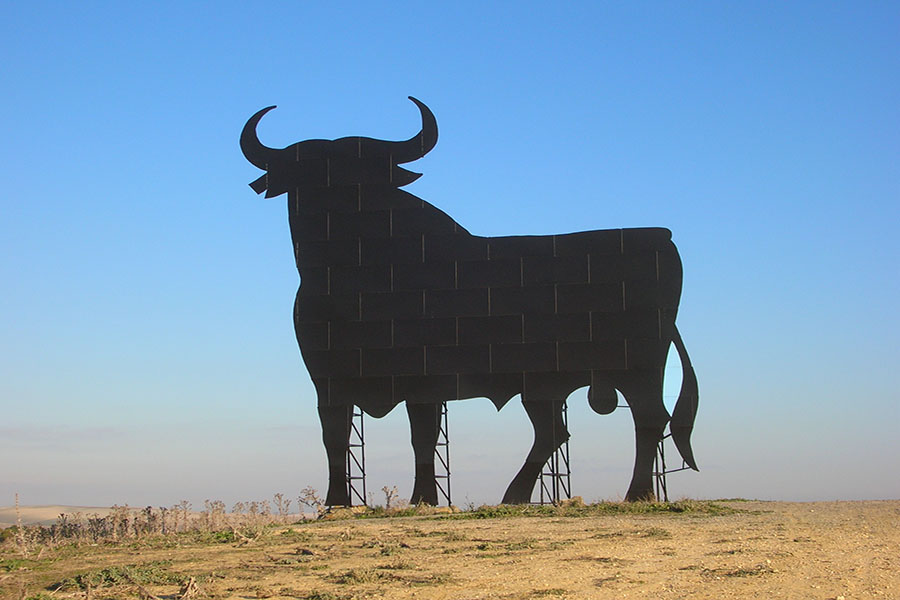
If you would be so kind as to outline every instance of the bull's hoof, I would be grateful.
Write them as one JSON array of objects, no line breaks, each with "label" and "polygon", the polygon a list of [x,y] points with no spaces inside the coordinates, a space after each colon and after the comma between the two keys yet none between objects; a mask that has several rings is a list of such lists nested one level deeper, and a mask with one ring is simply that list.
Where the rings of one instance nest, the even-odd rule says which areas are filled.
[{"label": "bull's hoof", "polygon": [[625,497],[625,501],[630,502],[637,502],[641,501],[648,502],[652,502],[656,500],[656,498],[652,488],[648,488],[642,489],[629,489]]},{"label": "bull's hoof", "polygon": [[509,504],[513,505],[528,504],[530,503],[530,494],[527,499],[519,496],[505,495],[504,496],[501,502],[503,504]]},{"label": "bull's hoof", "polygon": [[333,491],[329,490],[326,496],[325,505],[330,507],[339,506],[349,507],[351,505],[349,496],[346,490]]},{"label": "bull's hoof", "polygon": [[409,503],[413,505],[424,504],[432,506],[437,506],[438,503],[437,490],[432,491],[422,492],[414,490]]},{"label": "bull's hoof", "polygon": [[438,490],[435,475],[435,468],[433,463],[416,464],[416,470],[413,489],[410,499],[410,504],[414,505],[423,504],[434,506],[438,505]]},{"label": "bull's hoof", "polygon": [[526,504],[530,503],[534,482],[529,485],[518,484],[514,481],[506,491],[502,499],[502,504]]}]

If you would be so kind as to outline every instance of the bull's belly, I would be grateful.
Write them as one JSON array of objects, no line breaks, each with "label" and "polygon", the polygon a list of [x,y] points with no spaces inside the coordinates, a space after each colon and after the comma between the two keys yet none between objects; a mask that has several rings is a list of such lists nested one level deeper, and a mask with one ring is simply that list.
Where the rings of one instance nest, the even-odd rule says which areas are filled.
[{"label": "bull's belly", "polygon": [[664,366],[669,340],[661,338],[606,339],[594,341],[553,341],[492,344],[467,344],[415,347],[373,347],[368,345],[315,350],[310,338],[300,335],[300,345],[303,358],[322,404],[395,404],[402,401],[418,403],[440,402],[486,396],[499,408],[519,393],[528,401],[560,401],[577,389],[589,385],[617,386],[618,382],[630,372],[657,371]]}]

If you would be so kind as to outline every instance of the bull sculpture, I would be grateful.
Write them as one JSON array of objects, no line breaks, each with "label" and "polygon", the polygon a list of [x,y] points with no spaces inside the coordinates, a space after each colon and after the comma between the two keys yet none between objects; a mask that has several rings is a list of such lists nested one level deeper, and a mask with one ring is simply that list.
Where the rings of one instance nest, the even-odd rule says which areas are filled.
[{"label": "bull sculpture", "polygon": [[[689,441],[698,402],[696,378],[675,322],[682,285],[682,266],[669,230],[660,228],[597,230],[557,235],[494,237],[475,236],[435,206],[400,189],[421,176],[398,166],[421,158],[435,146],[438,134],[435,117],[423,103],[411,97],[421,113],[422,131],[406,141],[394,142],[361,137],[304,141],[279,150],[263,146],[256,133],[258,122],[273,107],[264,108],[248,119],[239,142],[246,159],[266,173],[249,185],[267,198],[287,193],[290,228],[301,282],[294,306],[295,330],[301,353],[317,392],[318,409],[329,466],[328,505],[347,505],[350,501],[345,470],[353,404],[372,417],[381,418],[405,400],[416,464],[412,502],[438,503],[434,466],[441,402],[487,396],[499,409],[518,393],[534,429],[533,447],[503,496],[503,503],[527,503],[543,464],[569,436],[560,417],[565,400],[576,389],[589,385],[588,402],[595,412],[606,415],[615,409],[619,389],[631,409],[636,433],[636,458],[627,500],[652,498],[652,460],[668,423],[677,449],[689,467],[697,469]],[[681,390],[671,418],[663,403],[663,373],[670,342],[676,347],[683,370]]]}]

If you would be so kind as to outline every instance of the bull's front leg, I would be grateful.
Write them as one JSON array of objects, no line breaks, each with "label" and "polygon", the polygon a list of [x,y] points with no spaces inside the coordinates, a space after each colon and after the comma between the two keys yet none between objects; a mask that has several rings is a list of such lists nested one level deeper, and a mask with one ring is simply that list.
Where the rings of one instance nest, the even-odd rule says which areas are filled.
[{"label": "bull's front leg", "polygon": [[406,406],[410,423],[411,439],[415,457],[415,478],[413,491],[410,500],[411,504],[423,503],[433,505],[438,505],[438,496],[435,478],[435,449],[439,433],[441,414],[441,405],[437,403],[417,404],[407,402]]},{"label": "bull's front leg", "polygon": [[325,406],[319,405],[318,412],[322,429],[322,436],[327,455],[329,470],[329,481],[325,504],[329,506],[350,506],[350,500],[347,476],[347,456],[351,426],[352,413],[353,405]]}]

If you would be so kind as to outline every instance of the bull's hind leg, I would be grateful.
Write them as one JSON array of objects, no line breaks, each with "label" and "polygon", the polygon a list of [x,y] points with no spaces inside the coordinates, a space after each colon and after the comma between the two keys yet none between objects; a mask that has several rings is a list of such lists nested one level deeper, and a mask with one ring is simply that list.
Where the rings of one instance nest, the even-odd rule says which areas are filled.
[{"label": "bull's hind leg", "polygon": [[347,474],[347,454],[349,443],[353,405],[340,405],[338,406],[318,406],[318,412],[321,424],[323,441],[327,454],[329,469],[329,481],[325,504],[329,506],[350,506],[350,501]]},{"label": "bull's hind leg", "polygon": [[623,386],[622,391],[631,409],[635,428],[636,444],[636,452],[633,476],[626,495],[626,501],[652,500],[655,498],[653,487],[653,466],[658,444],[661,440],[666,426],[669,420],[669,415],[663,403],[662,394],[662,370],[634,374],[628,385]]},{"label": "bull's hind leg", "polygon": [[533,489],[536,481],[544,465],[551,456],[563,443],[569,439],[569,433],[565,427],[562,418],[563,401],[529,402],[523,400],[523,405],[534,428],[534,442],[524,464],[505,492],[502,502],[506,504],[524,504],[530,502]]},{"label": "bull's hind leg", "polygon": [[410,502],[414,504],[423,503],[437,506],[438,501],[437,488],[435,478],[435,449],[439,433],[441,413],[441,405],[436,403],[418,404],[408,402],[406,405],[410,424],[412,445],[414,450],[416,468],[414,486]]}]

